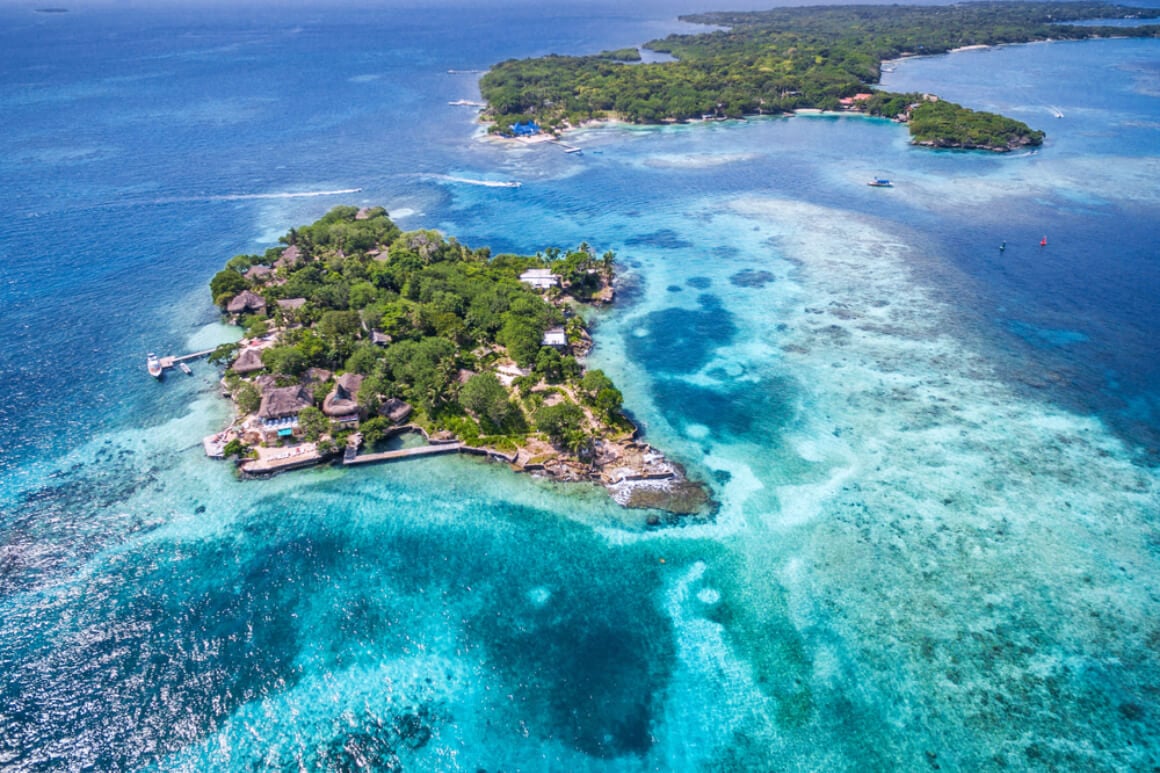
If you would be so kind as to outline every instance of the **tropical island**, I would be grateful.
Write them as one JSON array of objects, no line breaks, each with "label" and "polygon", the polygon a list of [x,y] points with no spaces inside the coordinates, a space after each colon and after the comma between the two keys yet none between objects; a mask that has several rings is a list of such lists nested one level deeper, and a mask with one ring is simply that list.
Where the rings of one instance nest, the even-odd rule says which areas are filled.
[{"label": "tropical island", "polygon": [[349,465],[449,452],[478,454],[503,461],[515,469],[564,481],[591,481],[604,485],[622,506],[706,514],[712,505],[704,487],[687,479],[682,468],[638,438],[638,429],[622,410],[622,394],[602,371],[583,367],[592,342],[583,314],[592,306],[613,302],[614,252],[598,253],[585,243],[568,252],[553,247],[533,256],[491,255],[489,248],[472,249],[431,229],[403,232],[381,207],[338,206],[312,224],[291,230],[262,255],[236,255],[209,282],[214,302],[245,333],[240,343],[218,346],[209,359],[225,368],[221,386],[236,408],[229,428],[204,440],[209,456],[237,458],[239,473],[250,478],[339,459]]},{"label": "tropical island", "polygon": [[904,57],[945,53],[959,48],[1051,40],[1078,40],[1103,37],[1160,37],[1160,25],[1126,27],[1069,24],[1102,20],[1160,18],[1160,9],[1096,3],[987,2],[942,6],[853,5],[779,8],[761,12],[723,12],[681,16],[680,20],[719,28],[696,35],[674,35],[644,44],[644,49],[673,56],[673,61],[643,63],[626,52],[606,52],[592,56],[553,56],[500,62],[481,78],[480,86],[492,132],[509,136],[515,127],[533,127],[554,134],[592,121],[615,120],[645,124],[783,114],[804,109],[854,112],[890,118],[907,124],[914,144],[933,147],[1004,151],[1042,144],[1045,133],[1002,115],[972,110],[929,94],[884,92],[873,88],[880,80],[883,62]]}]

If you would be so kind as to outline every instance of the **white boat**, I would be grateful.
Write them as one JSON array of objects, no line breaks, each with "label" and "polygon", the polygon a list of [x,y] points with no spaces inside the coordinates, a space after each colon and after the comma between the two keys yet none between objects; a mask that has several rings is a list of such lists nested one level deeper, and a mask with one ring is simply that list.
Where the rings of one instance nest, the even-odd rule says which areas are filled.
[{"label": "white boat", "polygon": [[150,375],[155,378],[160,379],[163,373],[163,369],[160,361],[154,353],[150,352],[147,356],[147,369]]},{"label": "white boat", "polygon": [[868,185],[872,187],[893,187],[892,183],[889,179],[883,178],[875,178],[869,182],[868,181]]},{"label": "white boat", "polygon": [[183,373],[188,376],[192,376],[192,369],[184,362],[178,362],[178,366]]}]

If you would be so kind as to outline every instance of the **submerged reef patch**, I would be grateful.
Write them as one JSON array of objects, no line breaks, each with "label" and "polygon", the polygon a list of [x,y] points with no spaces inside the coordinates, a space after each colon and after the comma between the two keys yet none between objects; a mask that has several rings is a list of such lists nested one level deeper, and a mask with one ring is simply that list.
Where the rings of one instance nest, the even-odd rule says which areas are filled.
[{"label": "submerged reef patch", "polygon": [[711,306],[702,310],[672,307],[649,313],[643,320],[644,337],[627,339],[628,354],[655,373],[682,374],[694,373],[708,363],[718,348],[730,344],[737,332],[737,328],[728,312],[721,308]]}]

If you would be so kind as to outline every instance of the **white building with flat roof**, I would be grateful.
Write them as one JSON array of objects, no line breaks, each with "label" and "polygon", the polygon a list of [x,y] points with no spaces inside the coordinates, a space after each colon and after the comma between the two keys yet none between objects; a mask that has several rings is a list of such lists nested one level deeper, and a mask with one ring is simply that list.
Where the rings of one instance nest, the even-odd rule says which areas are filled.
[{"label": "white building with flat roof", "polygon": [[527,270],[520,275],[520,281],[525,283],[537,289],[545,289],[559,285],[560,281],[559,277],[553,274],[550,269],[542,268],[536,268]]}]

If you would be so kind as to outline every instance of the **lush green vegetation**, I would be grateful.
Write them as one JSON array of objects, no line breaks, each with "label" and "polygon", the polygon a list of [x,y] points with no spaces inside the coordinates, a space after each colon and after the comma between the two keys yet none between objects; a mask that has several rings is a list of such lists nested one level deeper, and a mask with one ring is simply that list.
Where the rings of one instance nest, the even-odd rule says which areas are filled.
[{"label": "lush green vegetation", "polygon": [[[600,371],[585,373],[574,357],[541,344],[547,329],[563,326],[574,343],[586,336],[574,300],[587,300],[611,279],[615,256],[610,251],[599,257],[586,243],[569,252],[551,248],[536,256],[491,255],[487,248],[473,249],[433,231],[401,231],[382,208],[335,207],[316,223],[292,230],[263,255],[236,255],[210,282],[212,296],[223,309],[236,294],[247,290],[263,296],[273,319],[242,315],[238,322],[252,329],[274,323],[276,342],[262,351],[260,365],[281,384],[297,383],[311,368],[364,375],[356,400],[372,418],[390,397],[405,400],[417,410],[411,419],[430,430],[449,429],[470,442],[507,446],[536,429],[573,450],[586,448],[594,437],[632,430],[620,411],[620,393]],[[229,374],[233,397],[243,413],[256,410],[261,397],[254,383]],[[528,268],[549,268],[562,279],[562,287],[537,292],[518,278]],[[300,423],[311,440],[328,432],[324,415],[314,407],[299,414]],[[510,361],[527,372],[508,388],[495,373],[496,366]],[[366,422],[367,438],[381,437],[387,425],[379,417]],[[231,362],[239,348],[230,344],[213,353],[216,362]]]},{"label": "lush green vegetation", "polygon": [[[909,55],[943,53],[958,47],[1106,36],[1157,37],[1160,25],[1136,27],[1071,26],[1064,22],[1118,18],[1159,18],[1160,9],[1089,3],[969,3],[951,6],[829,6],[781,8],[763,12],[713,13],[682,17],[687,21],[728,28],[696,35],[673,36],[647,44],[646,48],[678,57],[673,63],[624,64],[607,56],[571,57],[556,56],[500,62],[480,80],[495,131],[505,131],[515,121],[533,120],[551,130],[611,116],[638,123],[782,113],[800,108],[841,109],[841,100],[864,92],[879,81],[881,61]],[[1040,144],[1043,135],[1016,121],[942,102],[935,108],[922,107],[920,124],[910,126],[916,140],[947,146],[1004,148],[1022,144]],[[912,95],[879,94],[872,104],[854,106],[878,115],[909,118],[911,106],[922,103]]]},{"label": "lush green vegetation", "polygon": [[1041,131],[1027,132],[1025,125],[1012,119],[991,113],[973,111],[956,104],[944,101],[931,102],[923,101],[916,104],[909,114],[910,133],[915,143],[940,147],[969,147],[999,149],[1008,149],[1023,145],[1040,145],[1044,135]]}]

